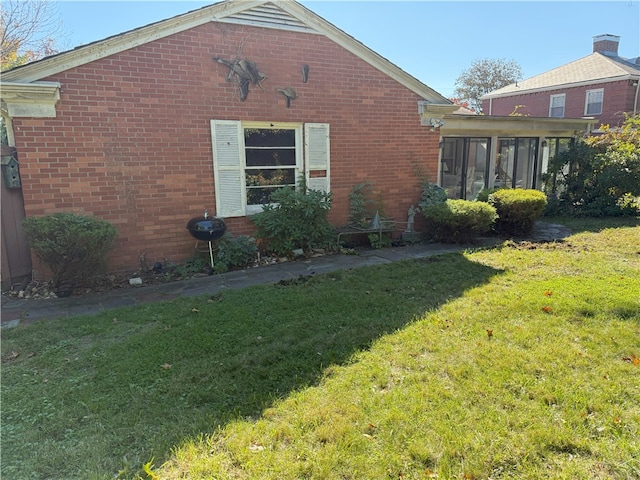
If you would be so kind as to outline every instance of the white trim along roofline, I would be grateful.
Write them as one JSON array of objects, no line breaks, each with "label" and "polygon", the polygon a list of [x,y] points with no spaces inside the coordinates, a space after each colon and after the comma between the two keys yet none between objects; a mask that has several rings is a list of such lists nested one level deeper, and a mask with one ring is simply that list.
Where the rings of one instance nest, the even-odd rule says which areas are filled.
[{"label": "white trim along roofline", "polygon": [[[28,83],[37,81],[55,74],[188,29],[211,22],[234,23],[297,31],[325,36],[406,87],[430,103],[441,105],[452,105],[451,101],[372,50],[354,38],[294,0],[226,0],[208,6],[79,47],[12,69],[2,74],[2,84],[13,82]],[[277,19],[266,10],[274,7],[283,11],[298,21],[287,22]],[[254,8],[259,15],[261,7],[265,12],[261,20],[259,16],[252,20],[250,15],[242,14]],[[268,17],[272,22],[263,21]]]}]

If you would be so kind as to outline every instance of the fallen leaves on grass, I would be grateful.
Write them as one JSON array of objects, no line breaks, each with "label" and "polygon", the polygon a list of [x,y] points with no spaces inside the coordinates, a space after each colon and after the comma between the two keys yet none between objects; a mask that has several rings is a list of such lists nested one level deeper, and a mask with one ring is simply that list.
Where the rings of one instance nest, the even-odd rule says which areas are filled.
[{"label": "fallen leaves on grass", "polygon": [[1,359],[4,362],[12,361],[16,359],[20,356],[20,352],[13,350],[15,351],[12,351]]},{"label": "fallen leaves on grass", "polygon": [[553,310],[552,307],[548,306],[544,306],[543,308],[542,306],[542,311],[546,313],[552,313]]},{"label": "fallen leaves on grass", "polygon": [[635,356],[634,354],[629,355],[631,356],[626,356],[622,358],[623,361],[628,362],[636,366],[640,365],[640,358]]}]

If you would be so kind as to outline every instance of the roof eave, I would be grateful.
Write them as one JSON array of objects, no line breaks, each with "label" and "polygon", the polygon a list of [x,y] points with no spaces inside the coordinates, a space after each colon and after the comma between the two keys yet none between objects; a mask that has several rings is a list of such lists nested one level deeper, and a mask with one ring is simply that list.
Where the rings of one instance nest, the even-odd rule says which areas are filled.
[{"label": "roof eave", "polygon": [[241,23],[226,17],[269,3],[275,4],[281,9],[300,20],[403,85],[429,102],[436,104],[451,104],[448,99],[404,71],[357,40],[305,7],[294,1],[244,0],[240,2],[228,0],[222,2],[145,26],[50,57],[3,73],[3,81],[33,82],[55,74],[120,52],[212,21],[217,22]]},{"label": "roof eave", "polygon": [[55,74],[120,52],[206,23],[212,21],[218,21],[225,16],[232,15],[240,11],[267,3],[267,0],[249,0],[238,2],[227,0],[213,5],[189,12],[122,33],[48,57],[2,73],[2,81],[33,82]]},{"label": "roof eave", "polygon": [[2,89],[0,92],[1,103],[3,112],[11,118],[22,117],[44,118],[49,117],[56,117],[56,112],[55,107],[60,98],[60,84],[56,82],[37,82],[33,83],[13,82],[2,82]]}]

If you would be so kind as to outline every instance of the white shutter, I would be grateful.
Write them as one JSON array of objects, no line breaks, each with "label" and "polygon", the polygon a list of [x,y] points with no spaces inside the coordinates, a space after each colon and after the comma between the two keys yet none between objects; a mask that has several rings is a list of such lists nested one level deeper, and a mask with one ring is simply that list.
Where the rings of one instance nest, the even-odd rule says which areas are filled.
[{"label": "white shutter", "polygon": [[213,148],[213,161],[215,181],[216,215],[222,217],[229,217],[244,216],[246,199],[243,165],[244,139],[242,131],[241,121],[211,120],[211,128]]},{"label": "white shutter", "polygon": [[[321,190],[326,192],[330,192],[330,151],[329,124],[306,123],[305,126],[305,176],[307,181],[307,185],[310,189]],[[319,170],[324,172],[322,176],[315,175],[312,177],[310,172],[318,172]]]}]

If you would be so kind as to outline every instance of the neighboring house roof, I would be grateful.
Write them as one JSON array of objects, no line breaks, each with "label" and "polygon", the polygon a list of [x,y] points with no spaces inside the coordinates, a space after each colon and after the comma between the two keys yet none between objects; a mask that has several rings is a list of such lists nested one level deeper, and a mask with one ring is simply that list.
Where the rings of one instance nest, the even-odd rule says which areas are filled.
[{"label": "neighboring house roof", "polygon": [[421,82],[363,44],[297,2],[293,0],[226,0],[164,20],[70,50],[3,72],[1,82],[31,83],[61,72],[179,32],[211,22],[230,23],[296,31],[325,36],[414,92],[430,103],[452,105],[448,99]]},{"label": "neighboring house roof", "polygon": [[546,72],[501,88],[482,96],[481,99],[488,99],[555,89],[566,87],[609,82],[633,78],[640,78],[640,65],[634,63],[621,57],[606,55],[596,52],[587,56]]}]

